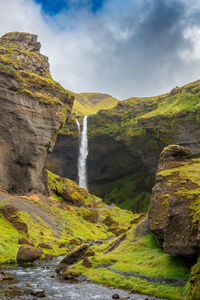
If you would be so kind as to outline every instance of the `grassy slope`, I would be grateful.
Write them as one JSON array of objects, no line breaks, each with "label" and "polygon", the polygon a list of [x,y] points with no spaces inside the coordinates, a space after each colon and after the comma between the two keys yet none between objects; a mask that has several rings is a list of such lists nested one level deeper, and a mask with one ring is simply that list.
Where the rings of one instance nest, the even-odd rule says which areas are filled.
[{"label": "grassy slope", "polygon": [[75,94],[75,99],[72,111],[79,116],[90,115],[96,114],[98,111],[103,109],[106,110],[106,109],[110,109],[117,105],[118,101],[117,99],[112,97],[112,96],[106,94],[94,93],[78,93],[80,94]]},{"label": "grassy slope", "polygon": [[[80,237],[83,241],[96,240],[103,240],[115,235],[103,222],[108,215],[118,222],[118,229],[127,229],[132,219],[137,216],[128,211],[122,210],[114,206],[111,209],[102,202],[102,200],[89,194],[84,199],[84,206],[80,207],[76,207],[69,202],[63,201],[63,198],[55,194],[50,198],[39,195],[24,196],[16,197],[2,193],[0,196],[0,206],[7,204],[18,208],[17,218],[19,222],[27,223],[28,227],[28,239],[33,242],[36,246],[40,243],[44,242],[50,244],[53,248],[52,250],[44,249],[44,253],[49,253],[55,255],[65,254],[67,250],[66,247],[72,243],[76,244],[80,241]],[[17,231],[13,225],[5,219],[1,213],[0,215],[0,263],[8,263],[16,261],[16,255],[19,247],[18,240],[21,237],[27,237],[24,233]],[[88,218],[94,210],[98,213],[99,219],[97,223],[91,223]],[[79,192],[76,188],[76,185],[71,187],[76,197]],[[60,244],[64,244],[65,248],[60,248]]]},{"label": "grassy slope", "polygon": [[101,268],[95,268],[95,266],[103,264],[112,264],[111,269],[132,272],[152,277],[179,278],[187,280],[189,277],[189,266],[182,260],[166,254],[158,247],[153,235],[147,235],[135,240],[134,234],[136,225],[133,225],[131,229],[127,233],[127,239],[121,243],[120,246],[111,252],[105,254],[105,251],[112,242],[107,242],[102,246],[94,246],[94,248],[96,255],[91,258],[92,264],[92,268],[89,269],[83,266],[81,262],[73,266],[80,272],[94,281],[108,285],[132,290],[137,293],[140,293],[152,295],[169,299],[185,299],[185,288],[173,286],[172,284],[168,285],[163,283],[153,283],[143,279],[131,277],[126,277],[106,269],[102,266]]}]

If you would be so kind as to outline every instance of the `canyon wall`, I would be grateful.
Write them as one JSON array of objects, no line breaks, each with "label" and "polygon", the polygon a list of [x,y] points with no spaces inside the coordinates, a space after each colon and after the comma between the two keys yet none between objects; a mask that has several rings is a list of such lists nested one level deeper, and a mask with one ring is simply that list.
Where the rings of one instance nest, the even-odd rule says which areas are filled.
[{"label": "canyon wall", "polygon": [[49,68],[48,58],[39,53],[40,44],[37,40],[37,36],[27,33],[12,32],[5,35],[0,38],[0,188],[9,192],[21,194],[35,190],[44,193],[48,193],[47,177],[44,168],[44,162],[48,152],[51,151],[55,142],[57,133],[61,126],[66,120],[71,110],[73,103],[73,95],[68,91],[63,88],[51,78]]}]

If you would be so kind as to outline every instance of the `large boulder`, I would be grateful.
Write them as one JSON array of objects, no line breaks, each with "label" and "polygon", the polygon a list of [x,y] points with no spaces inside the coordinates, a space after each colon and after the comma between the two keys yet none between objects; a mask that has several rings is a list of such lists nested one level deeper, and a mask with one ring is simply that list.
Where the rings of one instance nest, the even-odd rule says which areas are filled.
[{"label": "large boulder", "polygon": [[17,261],[19,264],[30,263],[28,262],[33,262],[38,259],[40,259],[43,253],[43,251],[41,249],[29,246],[21,246],[18,251],[17,256]]},{"label": "large boulder", "polygon": [[151,230],[155,235],[159,244],[163,249],[167,253],[174,255],[193,257],[199,254],[200,246],[200,216],[199,212],[200,186],[200,158],[191,158],[191,152],[189,148],[176,145],[170,145],[163,150],[160,156],[159,168],[157,172],[155,185],[153,189],[150,205],[149,216]]},{"label": "large boulder", "polygon": [[15,33],[9,33],[0,38],[0,187],[5,190],[14,193],[22,194],[35,190],[42,193],[49,193],[47,178],[44,167],[44,162],[48,152],[51,151],[56,139],[57,132],[61,126],[66,120],[67,115],[70,111],[73,103],[73,95],[68,91],[63,88],[50,77],[48,58],[39,53],[40,44],[37,40],[37,36],[27,33],[13,32]]}]

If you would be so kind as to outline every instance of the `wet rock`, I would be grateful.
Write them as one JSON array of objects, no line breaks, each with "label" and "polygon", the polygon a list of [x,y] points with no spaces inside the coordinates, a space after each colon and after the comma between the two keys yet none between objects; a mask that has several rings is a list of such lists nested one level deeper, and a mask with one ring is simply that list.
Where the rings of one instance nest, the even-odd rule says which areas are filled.
[{"label": "wet rock", "polygon": [[34,244],[27,239],[25,238],[21,238],[18,240],[18,244],[24,244],[25,246],[25,244],[30,246],[33,247],[34,247]]},{"label": "wet rock", "polygon": [[9,275],[7,276],[6,276],[2,278],[4,282],[5,281],[9,281],[14,280],[14,277]]},{"label": "wet rock", "polygon": [[53,249],[52,246],[46,243],[40,243],[40,245],[39,243],[37,247],[39,248],[52,249]]},{"label": "wet rock", "polygon": [[63,278],[67,280],[71,280],[77,278],[79,274],[76,270],[70,269],[67,268],[63,274],[62,275]]},{"label": "wet rock", "polygon": [[43,289],[37,288],[31,291],[31,295],[41,298],[39,297],[45,297],[45,291]]},{"label": "wet rock", "polygon": [[70,265],[75,263],[81,260],[84,256],[89,247],[89,246],[90,245],[84,244],[80,246],[65,256],[61,262],[62,263],[67,264],[65,265]]},{"label": "wet rock", "polygon": [[67,267],[66,264],[62,263],[60,263],[56,268],[56,272],[61,275],[64,274],[65,271]]},{"label": "wet rock", "polygon": [[120,296],[117,294],[113,294],[112,297],[112,299],[120,299]]},{"label": "wet rock", "polygon": [[44,259],[47,260],[52,260],[53,259],[53,255],[47,253],[47,255],[46,253]]},{"label": "wet rock", "polygon": [[92,266],[92,262],[88,259],[90,258],[86,257],[83,259],[82,265],[88,268],[91,268]]},{"label": "wet rock", "polygon": [[31,262],[33,262],[41,257],[43,252],[42,250],[34,247],[28,246],[23,246],[19,248],[17,255],[17,262],[20,264]]}]

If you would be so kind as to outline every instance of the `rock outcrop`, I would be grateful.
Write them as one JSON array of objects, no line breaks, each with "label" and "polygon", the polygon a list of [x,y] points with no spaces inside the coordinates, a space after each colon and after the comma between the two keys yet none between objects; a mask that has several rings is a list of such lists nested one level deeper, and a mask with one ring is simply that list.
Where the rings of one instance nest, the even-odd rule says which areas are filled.
[{"label": "rock outcrop", "polygon": [[199,254],[200,246],[200,187],[200,158],[191,158],[191,150],[188,148],[176,145],[170,145],[163,150],[160,156],[159,168],[156,177],[156,181],[154,186],[150,203],[149,217],[151,230],[155,235],[159,244],[165,252],[173,255],[193,257],[197,256]]},{"label": "rock outcrop", "polygon": [[32,34],[26,33],[13,32],[5,35],[0,38],[0,188],[13,193],[23,194],[34,190],[44,193],[48,193],[47,178],[44,168],[44,161],[48,152],[52,150],[58,130],[65,121],[71,109],[73,102],[73,95],[68,91],[63,88],[50,77],[48,58],[40,54],[40,44],[37,40],[37,36]]}]

